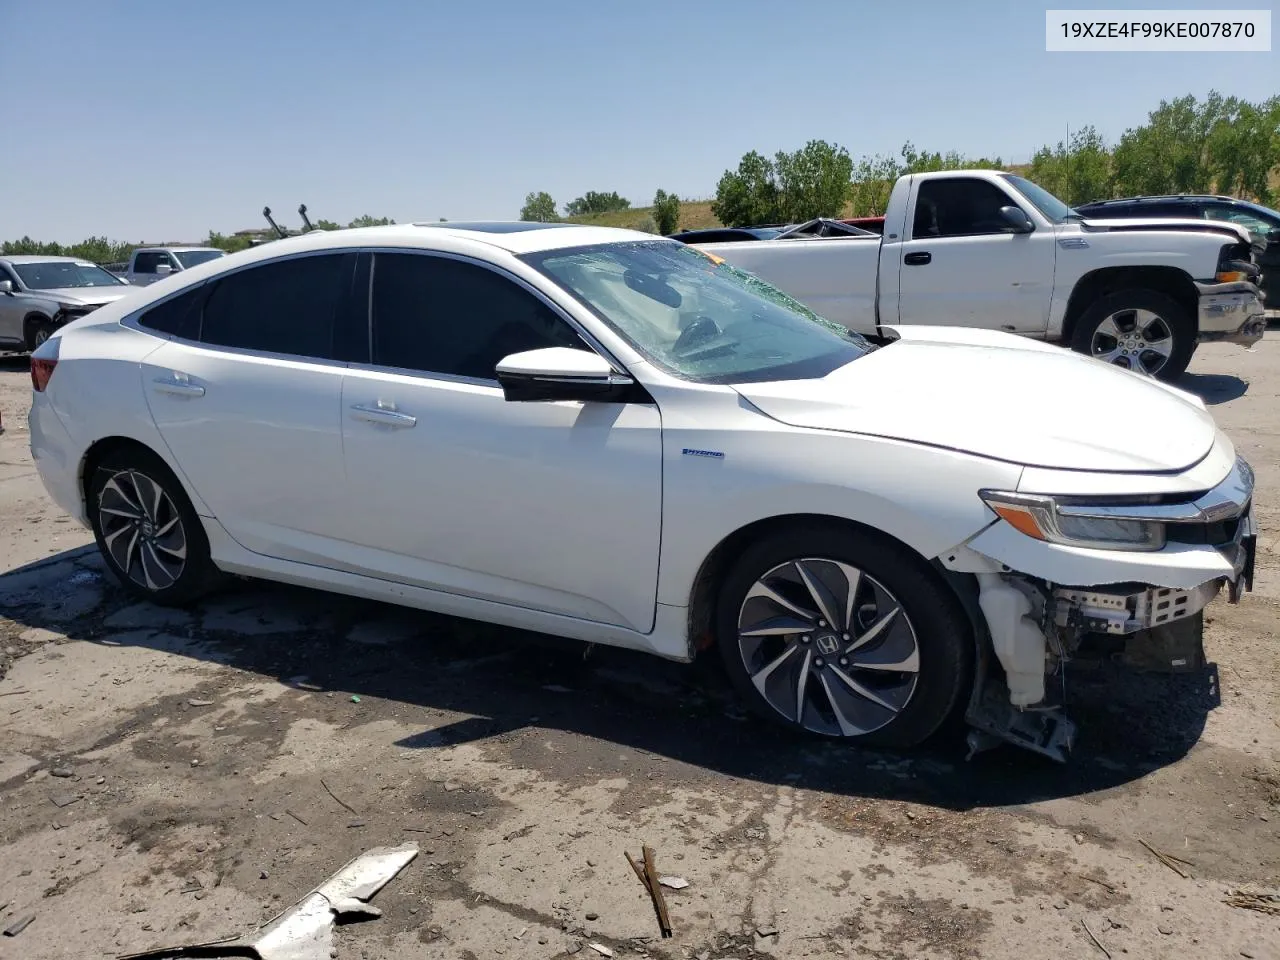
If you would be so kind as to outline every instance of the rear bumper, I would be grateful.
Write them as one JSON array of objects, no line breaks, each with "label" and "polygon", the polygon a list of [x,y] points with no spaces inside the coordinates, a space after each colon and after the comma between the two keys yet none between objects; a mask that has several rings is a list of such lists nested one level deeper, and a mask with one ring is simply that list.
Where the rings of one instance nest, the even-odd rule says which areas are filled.
[{"label": "rear bumper", "polygon": [[1264,337],[1267,321],[1260,290],[1256,285],[1248,282],[1218,283],[1196,283],[1199,293],[1198,318],[1198,342],[1228,342],[1250,347]]},{"label": "rear bumper", "polygon": [[79,480],[80,456],[70,435],[54,410],[46,394],[33,392],[33,400],[29,414],[30,450],[40,478],[48,494],[61,509],[83,525],[88,526]]}]

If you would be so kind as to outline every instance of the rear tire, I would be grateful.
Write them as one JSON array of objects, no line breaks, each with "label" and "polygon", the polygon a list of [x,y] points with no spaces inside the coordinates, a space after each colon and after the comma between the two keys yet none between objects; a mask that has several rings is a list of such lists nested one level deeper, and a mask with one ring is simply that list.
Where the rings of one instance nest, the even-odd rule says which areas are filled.
[{"label": "rear tire", "polygon": [[159,458],[145,450],[130,448],[109,454],[95,467],[87,488],[88,514],[96,542],[108,568],[130,594],[163,605],[184,605],[209,592],[221,578],[211,559],[209,544],[203,525],[174,474]]},{"label": "rear tire", "polygon": [[716,636],[727,673],[739,694],[754,713],[798,732],[871,745],[901,748],[915,746],[933,735],[947,720],[972,682],[974,647],[970,626],[958,603],[923,560],[895,542],[872,533],[808,524],[770,535],[747,549],[727,573],[717,599]]},{"label": "rear tire", "polygon": [[1071,344],[1073,350],[1166,382],[1176,381],[1186,371],[1196,346],[1196,326],[1194,318],[1182,304],[1168,295],[1153,290],[1136,288],[1116,292],[1100,298],[1087,308],[1076,324]]}]

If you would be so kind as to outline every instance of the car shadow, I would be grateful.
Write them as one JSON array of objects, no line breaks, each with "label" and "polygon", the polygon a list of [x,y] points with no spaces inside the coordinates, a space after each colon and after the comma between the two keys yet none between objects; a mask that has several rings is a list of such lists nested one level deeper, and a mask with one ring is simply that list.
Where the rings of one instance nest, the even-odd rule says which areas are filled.
[{"label": "car shadow", "polygon": [[[534,727],[550,738],[575,735],[567,750],[527,752],[519,762],[537,767],[564,763],[569,752],[596,776],[628,776],[637,760],[620,747],[761,785],[787,785],[849,796],[907,800],[957,811],[1089,794],[1123,785],[1180,760],[1195,746],[1218,699],[1216,667],[1174,676],[1137,675],[1110,666],[1072,670],[1067,679],[1069,713],[1080,727],[1075,752],[1066,765],[1005,745],[966,761],[963,723],[955,722],[922,748],[900,753],[802,737],[749,716],[741,708],[713,651],[689,666],[641,654],[293,587],[240,581],[194,608],[199,626],[172,631],[121,628],[121,611],[132,618],[160,613],[159,608],[135,605],[107,575],[91,548],[80,548],[0,575],[0,599],[11,619],[25,626],[52,629],[74,639],[113,646],[133,645],[234,667],[299,689],[360,699],[369,722],[389,703],[398,723],[413,717],[402,706],[423,708],[424,729],[394,742],[400,748],[434,750],[462,743],[497,744],[514,732]],[[98,590],[102,601],[67,625],[67,610],[78,610],[76,590]],[[393,638],[407,620],[418,636]],[[439,710],[465,717],[438,725]],[[398,631],[377,624],[400,623]]]},{"label": "car shadow", "polygon": [[1206,404],[1213,405],[1224,403],[1237,399],[1245,394],[1249,387],[1248,382],[1234,375],[1184,373],[1175,385],[1196,394],[1202,398]]}]

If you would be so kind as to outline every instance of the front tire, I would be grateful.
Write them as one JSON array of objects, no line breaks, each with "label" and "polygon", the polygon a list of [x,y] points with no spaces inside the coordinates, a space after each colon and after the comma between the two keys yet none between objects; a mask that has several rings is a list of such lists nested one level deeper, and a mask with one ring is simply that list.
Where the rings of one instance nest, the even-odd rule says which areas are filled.
[{"label": "front tire", "polygon": [[50,338],[57,328],[53,321],[47,318],[40,317],[28,321],[26,325],[25,338],[29,352],[34,352]]},{"label": "front tire", "polygon": [[958,603],[924,561],[891,540],[855,530],[806,525],[771,535],[747,549],[729,571],[718,596],[716,626],[718,645],[732,683],[753,712],[796,731],[877,746],[912,747],[929,738],[947,719],[970,682],[974,662],[971,629]]},{"label": "front tire", "polygon": [[1081,316],[1073,334],[1071,346],[1074,351],[1168,382],[1176,381],[1186,370],[1196,347],[1196,328],[1194,319],[1183,305],[1168,295],[1147,289],[1131,289],[1109,294],[1094,302]]},{"label": "front tire", "polygon": [[159,458],[142,450],[129,449],[108,455],[95,469],[88,488],[88,513],[97,544],[109,569],[127,591],[138,597],[162,605],[184,605],[207,593],[218,581],[204,528],[176,477]]}]

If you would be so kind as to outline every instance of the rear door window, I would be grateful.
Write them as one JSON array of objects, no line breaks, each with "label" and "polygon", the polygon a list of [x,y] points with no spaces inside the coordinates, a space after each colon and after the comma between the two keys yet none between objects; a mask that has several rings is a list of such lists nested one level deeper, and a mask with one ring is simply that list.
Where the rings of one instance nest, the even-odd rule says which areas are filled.
[{"label": "rear door window", "polygon": [[247,268],[211,281],[209,293],[203,307],[199,339],[209,345],[327,360],[334,358],[334,335],[336,316],[345,291],[349,289],[356,254],[331,253],[291,258]]}]

